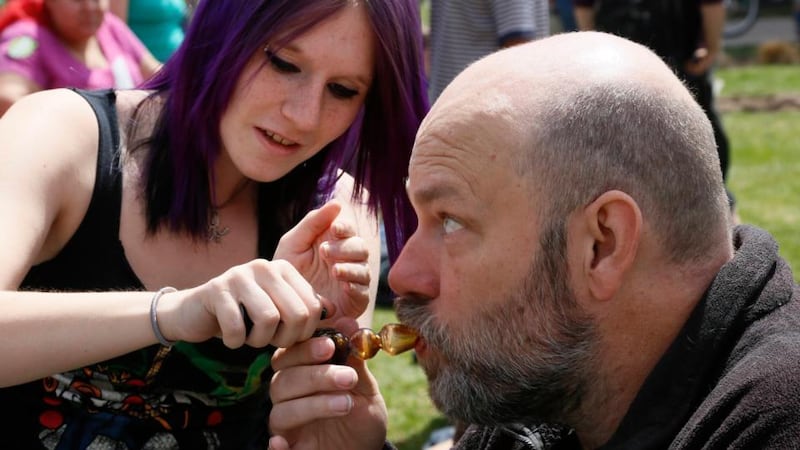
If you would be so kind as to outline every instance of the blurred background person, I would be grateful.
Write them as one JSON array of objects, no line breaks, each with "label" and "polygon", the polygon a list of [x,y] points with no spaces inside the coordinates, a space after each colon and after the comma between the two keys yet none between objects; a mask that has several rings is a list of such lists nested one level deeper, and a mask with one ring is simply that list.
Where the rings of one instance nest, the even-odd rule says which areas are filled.
[{"label": "blurred background person", "polygon": [[[730,164],[729,141],[715,107],[712,69],[721,52],[725,19],[725,8],[722,0],[574,0],[574,13],[579,30],[597,30],[612,33],[646,45],[662,58],[685,83],[707,115],[713,127],[723,178],[726,182]],[[731,209],[735,208],[735,197],[728,191]]]},{"label": "blurred background person", "polygon": [[430,0],[430,58],[429,95],[432,103],[448,83],[469,64],[499,49],[526,42],[549,35],[549,0]]},{"label": "blurred background person", "polygon": [[0,12],[0,115],[4,114],[11,104],[25,95],[40,90],[62,87],[69,87],[89,89],[104,88],[130,89],[134,87],[155,73],[160,64],[123,22],[109,12],[109,0],[9,0]]},{"label": "blurred background person", "polygon": [[111,11],[127,23],[131,29],[157,59],[162,62],[166,61],[180,45],[184,38],[186,25],[193,2],[189,0],[111,0]]},{"label": "blurred background person", "polygon": [[573,8],[574,10],[573,0],[554,0],[556,11],[561,24],[561,32],[577,31],[577,24],[574,15]]},{"label": "blurred background person", "polygon": [[797,41],[800,42],[800,0],[794,0],[793,5],[793,13],[795,22],[795,26]]}]

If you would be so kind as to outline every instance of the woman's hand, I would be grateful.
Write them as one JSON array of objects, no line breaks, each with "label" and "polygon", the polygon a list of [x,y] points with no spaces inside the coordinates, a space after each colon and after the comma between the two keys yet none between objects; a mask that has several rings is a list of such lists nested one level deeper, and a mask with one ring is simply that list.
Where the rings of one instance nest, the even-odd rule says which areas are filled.
[{"label": "woman's hand", "polygon": [[368,264],[369,250],[366,242],[358,234],[358,226],[355,218],[349,208],[345,208],[336,200],[332,200],[321,207],[308,213],[299,223],[282,237],[275,252],[274,260],[282,259],[291,263],[312,285],[316,293],[331,301],[343,315],[352,318],[360,316],[366,309],[370,301],[369,288],[371,279],[370,268]]},{"label": "woman's hand", "polygon": [[[233,348],[246,344],[255,347],[270,345],[285,347],[310,338],[320,323],[323,309],[327,312],[326,317],[343,316],[354,318],[363,313],[369,302],[368,290],[370,275],[366,262],[369,253],[363,240],[356,235],[355,222],[343,217],[341,205],[335,200],[309,213],[291,230],[282,237],[274,261],[259,259],[231,268],[219,276],[195,288],[163,295],[158,306],[159,327],[166,339],[199,342],[215,336],[221,337],[226,346]],[[242,308],[253,324],[251,330],[247,330]]]},{"label": "woman's hand", "polygon": [[386,436],[387,410],[376,381],[367,368],[365,362],[352,357],[347,361],[353,367],[324,364],[334,353],[334,344],[327,336],[300,343],[292,347],[276,351],[272,360],[272,366],[276,372],[271,382],[270,393],[273,405],[269,425],[273,436],[270,440],[270,450],[377,450],[382,448]]},{"label": "woman's hand", "polygon": [[[259,259],[231,268],[219,276],[197,287],[163,295],[158,305],[159,328],[166,339],[199,342],[215,337],[221,337],[226,347],[235,348],[245,344],[255,347],[262,347],[269,344],[279,347],[287,346],[309,339],[319,324],[323,307],[334,313],[336,306],[319,298],[306,280],[289,262],[281,260],[271,261]],[[243,309],[252,323],[251,329],[247,331]]]}]

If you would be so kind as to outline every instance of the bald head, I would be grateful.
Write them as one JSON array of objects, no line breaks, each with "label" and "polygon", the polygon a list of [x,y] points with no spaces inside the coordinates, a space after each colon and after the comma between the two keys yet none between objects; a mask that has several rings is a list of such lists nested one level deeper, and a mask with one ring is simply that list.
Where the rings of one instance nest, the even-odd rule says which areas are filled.
[{"label": "bald head", "polygon": [[668,90],[674,95],[683,97],[685,101],[692,102],[691,96],[660,58],[645,47],[628,40],[610,34],[597,32],[561,33],[551,37],[495,52],[469,66],[453,80],[433,107],[429,116],[434,117],[443,109],[450,115],[454,109],[465,107],[472,109],[488,108],[495,110],[507,104],[522,116],[541,99],[553,95],[565,95],[590,86],[610,84],[621,82],[638,82],[653,89]]},{"label": "bald head", "polygon": [[[658,56],[639,44],[605,33],[583,32],[562,34],[496,52],[469,66],[444,90],[420,128],[411,163],[429,152],[442,152],[441,142],[446,142],[448,153],[492,161],[509,161],[509,167],[529,183],[533,193],[548,200],[540,205],[543,220],[564,220],[568,214],[610,189],[620,190],[632,196],[641,207],[645,222],[657,223],[669,255],[678,262],[701,257],[709,245],[708,233],[728,233],[728,209],[718,157],[710,123],[687,89]],[[674,244],[676,235],[684,238]]]}]

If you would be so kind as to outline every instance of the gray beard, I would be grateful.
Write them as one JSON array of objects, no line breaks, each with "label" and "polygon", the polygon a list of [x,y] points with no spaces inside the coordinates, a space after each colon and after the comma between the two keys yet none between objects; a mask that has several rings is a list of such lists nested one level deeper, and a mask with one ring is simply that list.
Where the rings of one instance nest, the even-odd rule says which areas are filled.
[{"label": "gray beard", "polygon": [[468,423],[491,425],[515,423],[568,423],[583,399],[593,372],[597,343],[596,326],[577,306],[566,283],[566,268],[559,269],[552,263],[563,260],[545,254],[546,261],[533,261],[528,276],[505,302],[496,302],[493,310],[474,316],[456,329],[447,329],[436,323],[427,305],[429,300],[416,298],[401,298],[396,301],[397,313],[401,321],[419,330],[431,351],[429,367],[424,367],[428,376],[430,395],[435,405],[447,416]]}]

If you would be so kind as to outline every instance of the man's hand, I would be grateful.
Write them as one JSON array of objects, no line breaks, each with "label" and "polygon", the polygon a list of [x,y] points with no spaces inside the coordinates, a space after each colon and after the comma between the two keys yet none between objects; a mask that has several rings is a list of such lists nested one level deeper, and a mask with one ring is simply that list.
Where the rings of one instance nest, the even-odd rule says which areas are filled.
[{"label": "man's hand", "polygon": [[702,76],[712,68],[716,56],[710,52],[705,48],[698,48],[694,53],[692,58],[684,64],[684,70],[689,74],[697,77]]},{"label": "man's hand", "polygon": [[272,360],[272,366],[276,372],[271,382],[270,393],[273,405],[269,423],[272,436],[269,450],[380,450],[384,444],[387,424],[387,411],[375,379],[367,369],[365,362],[351,357],[348,362],[352,367],[323,363],[332,357],[335,349],[332,340],[326,337],[319,337],[300,343],[292,347],[276,351]]}]

